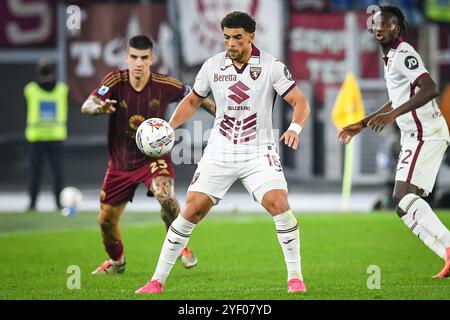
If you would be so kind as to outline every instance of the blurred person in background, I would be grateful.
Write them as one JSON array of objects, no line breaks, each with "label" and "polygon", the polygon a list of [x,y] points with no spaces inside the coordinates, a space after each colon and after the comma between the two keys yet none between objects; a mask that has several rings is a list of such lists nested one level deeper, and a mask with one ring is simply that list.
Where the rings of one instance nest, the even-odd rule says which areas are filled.
[{"label": "blurred person in background", "polygon": [[25,136],[31,147],[30,159],[31,171],[29,187],[29,193],[30,201],[27,211],[35,211],[37,198],[40,188],[44,161],[48,160],[53,177],[53,191],[55,203],[57,209],[62,209],[59,197],[63,184],[63,143],[67,136],[68,100],[68,88],[66,84],[61,82],[56,82],[56,64],[54,60],[43,58],[37,62],[37,79],[27,84],[24,89],[24,94],[26,101],[26,125]]}]

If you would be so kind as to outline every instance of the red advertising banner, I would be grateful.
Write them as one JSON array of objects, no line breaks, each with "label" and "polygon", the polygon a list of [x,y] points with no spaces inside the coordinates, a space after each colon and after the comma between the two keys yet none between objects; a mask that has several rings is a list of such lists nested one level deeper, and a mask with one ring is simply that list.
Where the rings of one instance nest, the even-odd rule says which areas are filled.
[{"label": "red advertising banner", "polygon": [[167,22],[166,11],[166,6],[164,2],[158,2],[153,4],[145,5],[110,4],[96,4],[80,6],[83,13],[83,18],[80,28],[68,38],[68,54],[69,62],[68,66],[71,100],[79,106],[87,98],[89,94],[100,82],[107,73],[116,69],[126,69],[127,67],[124,56],[128,39],[134,35],[143,34],[149,36],[154,44],[154,58],[152,70],[170,74],[173,69],[171,45],[173,41],[173,33]]},{"label": "red advertising banner", "polygon": [[284,23],[285,15],[283,9],[283,2],[278,0],[193,0],[189,1],[183,0],[177,0],[176,2],[179,14],[179,23],[181,39],[181,50],[183,61],[187,66],[194,66],[203,64],[203,62],[212,56],[224,50],[223,35],[220,25],[222,18],[232,11],[241,11],[246,12],[256,19],[256,30],[255,45],[260,49],[268,52],[278,58],[282,58],[283,46],[283,37],[279,37],[284,31]]},{"label": "red advertising banner", "polygon": [[57,0],[5,0],[0,2],[0,48],[31,47],[52,47],[56,45],[57,15]]},{"label": "red advertising banner", "polygon": [[[338,85],[342,83],[348,71],[346,56],[353,48],[348,46],[346,39],[345,20],[345,13],[312,13],[292,13],[290,20],[289,48],[288,52],[292,75],[295,79],[313,81],[317,92],[321,92],[324,85]],[[376,78],[380,76],[379,68],[380,52],[371,34],[367,32],[367,22],[368,15],[362,13],[357,17],[361,35],[358,39],[361,52],[359,60],[360,72],[359,76],[363,78]],[[323,98],[320,93],[319,101]]]},{"label": "red advertising banner", "polygon": [[361,46],[360,61],[359,63],[360,67],[360,72],[359,76],[364,79],[378,78],[383,76],[380,67],[380,61],[382,61],[382,55],[381,50],[378,44],[375,40],[373,34],[368,32],[367,27],[367,20],[369,17],[369,15],[365,13],[358,14],[358,22],[360,29],[361,36],[359,45]]}]

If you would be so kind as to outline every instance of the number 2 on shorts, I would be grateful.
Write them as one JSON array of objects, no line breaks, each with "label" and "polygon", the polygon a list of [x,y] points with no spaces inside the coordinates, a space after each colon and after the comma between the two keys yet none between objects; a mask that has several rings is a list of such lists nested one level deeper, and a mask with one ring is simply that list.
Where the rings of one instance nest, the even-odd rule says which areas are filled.
[{"label": "number 2 on shorts", "polygon": [[406,161],[411,157],[412,153],[412,151],[408,149],[409,150],[405,150],[406,155],[401,161],[402,164],[408,165],[410,163]]}]

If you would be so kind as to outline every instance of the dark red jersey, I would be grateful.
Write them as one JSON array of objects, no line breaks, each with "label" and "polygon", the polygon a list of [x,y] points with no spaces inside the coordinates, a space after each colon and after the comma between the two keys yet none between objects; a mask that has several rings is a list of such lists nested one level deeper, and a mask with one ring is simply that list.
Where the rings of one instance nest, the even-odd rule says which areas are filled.
[{"label": "dark red jersey", "polygon": [[122,170],[133,170],[145,164],[154,160],[142,154],[137,147],[135,141],[135,133],[140,123],[146,119],[154,117],[165,119],[167,106],[171,103],[180,100],[189,92],[189,88],[177,80],[168,76],[153,72],[144,88],[139,92],[132,87],[129,81],[129,75],[128,70],[119,70],[110,73],[103,79],[101,83],[91,94],[103,100],[108,99],[113,99],[117,101],[116,107],[116,112],[110,115],[108,127],[108,144],[110,156],[114,168]]}]

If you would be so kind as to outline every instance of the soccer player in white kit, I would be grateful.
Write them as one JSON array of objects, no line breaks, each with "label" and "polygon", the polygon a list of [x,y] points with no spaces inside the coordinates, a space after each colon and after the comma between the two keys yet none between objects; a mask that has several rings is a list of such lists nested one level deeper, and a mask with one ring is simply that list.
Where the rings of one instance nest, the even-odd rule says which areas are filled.
[{"label": "soccer player in white kit", "polygon": [[444,268],[432,278],[442,278],[450,275],[450,232],[441,222],[427,202],[422,198],[432,192],[438,171],[450,140],[448,127],[435,100],[438,94],[436,85],[428,73],[419,55],[411,45],[405,42],[402,38],[407,26],[403,13],[397,7],[389,6],[382,6],[380,11],[374,15],[372,32],[380,45],[384,54],[384,62],[385,78],[390,101],[383,105],[379,110],[360,121],[344,128],[339,132],[338,137],[342,143],[347,143],[367,126],[376,131],[381,131],[387,125],[396,121],[401,131],[401,149],[397,167],[396,180],[393,197],[397,207],[397,213],[410,230],[444,261]]},{"label": "soccer player in white kit", "polygon": [[207,96],[212,92],[216,105],[216,117],[209,141],[188,190],[185,207],[172,224],[164,242],[155,273],[147,284],[135,293],[161,293],[165,282],[181,250],[185,247],[194,228],[213,206],[220,200],[235,181],[240,180],[249,192],[273,217],[279,242],[284,254],[287,269],[288,293],[306,292],[301,270],[299,226],[293,213],[290,209],[287,197],[287,185],[277,151],[272,126],[272,109],[277,94],[293,107],[292,123],[280,139],[288,146],[297,150],[300,132],[305,125],[309,116],[309,104],[285,65],[267,53],[260,50],[252,44],[255,36],[256,21],[246,13],[240,12],[232,12],[223,18],[221,23],[226,51],[213,56],[204,63],[195,80],[193,89],[178,105],[169,122],[172,128],[176,129],[188,120]]}]

